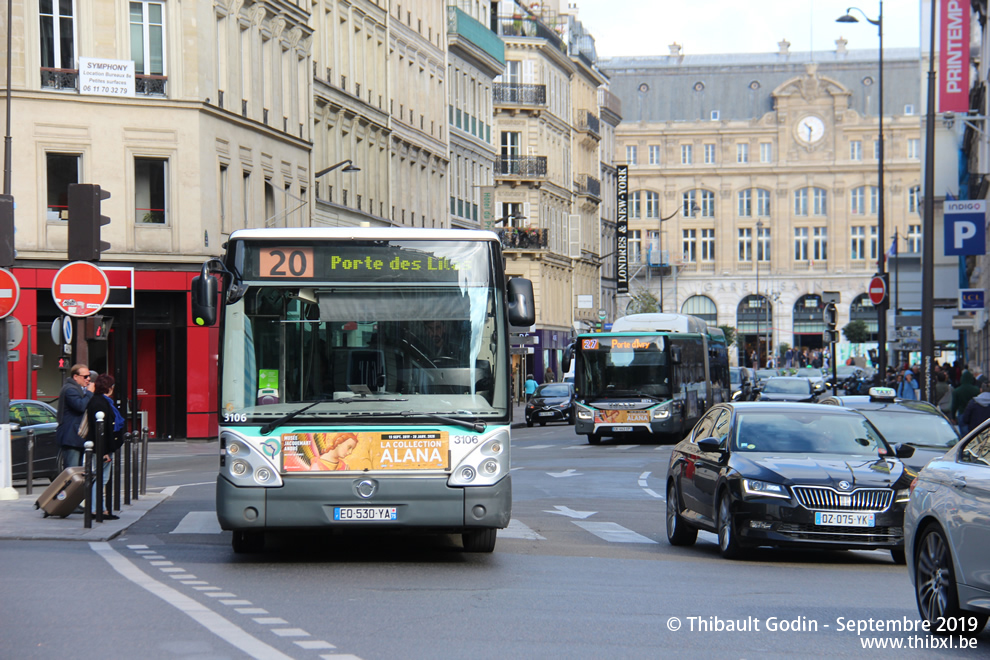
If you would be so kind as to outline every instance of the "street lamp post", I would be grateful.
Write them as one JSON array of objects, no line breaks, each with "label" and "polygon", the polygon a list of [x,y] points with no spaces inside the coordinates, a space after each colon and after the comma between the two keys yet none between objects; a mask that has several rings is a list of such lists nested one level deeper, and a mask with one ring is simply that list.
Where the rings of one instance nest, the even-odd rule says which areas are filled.
[{"label": "street lamp post", "polygon": [[[879,15],[875,20],[870,18],[859,8],[849,7],[846,14],[838,18],[835,22],[858,23],[858,19],[849,12],[855,10],[870,24],[877,26],[879,39],[879,100],[878,119],[879,123],[878,140],[878,207],[877,270],[880,277],[887,281],[885,266],[884,189],[884,145],[883,122],[884,107],[883,64],[883,1],[879,1]],[[877,308],[878,318],[878,350],[879,372],[882,378],[886,372],[887,360],[886,344],[887,340],[887,311],[889,307],[889,293]]]},{"label": "street lamp post", "polygon": [[[765,348],[768,362],[770,357],[770,318],[769,299],[765,300],[760,293],[759,279],[760,271],[760,262],[763,251],[763,245],[761,238],[763,223],[759,218],[756,223],[756,249],[755,253],[756,265],[756,293],[761,312],[764,308],[764,303],[766,303],[766,313],[762,315],[766,325],[765,329],[766,335]],[[754,368],[760,368],[762,357],[760,346],[761,333],[760,332],[760,318],[758,315],[757,330],[757,363]]]},{"label": "street lamp post", "polygon": [[[658,227],[658,248],[660,264],[660,294],[659,301],[661,314],[664,310],[663,268],[662,233],[662,223],[671,219],[683,210],[683,207],[680,207],[668,216],[659,218]],[[691,203],[689,211],[693,214],[701,209],[696,203]]]}]

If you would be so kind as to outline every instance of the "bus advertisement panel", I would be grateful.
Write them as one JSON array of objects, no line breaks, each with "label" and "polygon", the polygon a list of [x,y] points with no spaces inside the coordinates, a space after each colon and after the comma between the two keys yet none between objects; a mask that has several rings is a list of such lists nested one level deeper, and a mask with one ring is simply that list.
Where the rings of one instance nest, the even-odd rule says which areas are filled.
[{"label": "bus advertisement panel", "polygon": [[[533,324],[532,285],[524,279],[505,280],[498,236],[477,230],[349,229],[266,229],[234,231],[223,260],[210,260],[193,283],[193,318],[205,324],[220,317],[219,402],[221,454],[217,488],[217,513],[222,529],[232,530],[235,552],[261,549],[265,531],[366,524],[414,530],[426,528],[460,534],[466,550],[492,551],[497,529],[506,527],[511,512],[510,451],[510,386],[508,324]],[[221,275],[225,288],[220,314],[213,308],[216,287],[213,272]]]}]

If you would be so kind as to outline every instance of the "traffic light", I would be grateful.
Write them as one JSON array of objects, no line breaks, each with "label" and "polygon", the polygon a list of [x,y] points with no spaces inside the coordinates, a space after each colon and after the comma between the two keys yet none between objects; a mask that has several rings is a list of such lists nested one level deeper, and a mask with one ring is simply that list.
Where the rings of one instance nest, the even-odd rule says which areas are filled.
[{"label": "traffic light", "polygon": [[70,369],[70,363],[69,365],[70,358],[66,356],[60,356],[58,360],[58,369],[64,371]]},{"label": "traffic light", "polygon": [[0,195],[0,268],[7,268],[13,266],[15,256],[14,241],[14,198],[10,195]]},{"label": "traffic light", "polygon": [[838,339],[836,330],[837,322],[837,309],[835,303],[830,302],[825,305],[823,312],[823,321],[826,327],[822,337],[825,344],[835,343]]},{"label": "traffic light", "polygon": [[111,194],[95,184],[69,184],[68,189],[68,260],[73,261],[86,261],[99,262],[102,251],[108,250],[111,246],[109,243],[101,240],[101,226],[109,224],[110,218],[101,214],[101,201],[110,198]]},{"label": "traffic light", "polygon": [[86,340],[104,341],[108,340],[110,331],[113,321],[113,316],[106,316],[97,315],[86,318],[85,327]]}]

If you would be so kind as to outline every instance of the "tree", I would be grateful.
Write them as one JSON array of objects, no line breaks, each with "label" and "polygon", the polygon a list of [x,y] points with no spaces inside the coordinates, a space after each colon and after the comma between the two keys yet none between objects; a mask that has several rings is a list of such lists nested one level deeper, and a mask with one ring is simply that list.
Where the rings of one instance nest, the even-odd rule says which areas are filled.
[{"label": "tree", "polygon": [[871,334],[868,326],[866,322],[862,320],[854,320],[843,327],[842,332],[848,342],[855,344],[860,344],[869,341]]},{"label": "tree", "polygon": [[789,344],[785,342],[781,342],[778,347],[778,354],[780,358],[784,357],[790,348]]},{"label": "tree", "polygon": [[725,336],[727,346],[731,346],[735,344],[736,338],[737,333],[735,328],[731,326],[727,325],[719,325],[718,327],[722,330]]},{"label": "tree", "polygon": [[651,313],[656,313],[660,312],[660,308],[659,301],[653,293],[644,289],[640,289],[631,295],[631,299],[626,308],[626,314]]}]

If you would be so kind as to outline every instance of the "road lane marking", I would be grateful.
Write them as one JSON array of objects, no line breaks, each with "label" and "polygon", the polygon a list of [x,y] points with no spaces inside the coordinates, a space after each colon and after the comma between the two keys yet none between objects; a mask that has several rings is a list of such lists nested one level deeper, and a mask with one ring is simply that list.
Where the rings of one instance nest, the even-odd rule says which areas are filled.
[{"label": "road lane marking", "polygon": [[311,635],[304,630],[299,628],[286,628],[282,629],[271,629],[271,632],[280,637],[308,637]]},{"label": "road lane marking", "polygon": [[640,445],[617,445],[613,447],[616,451],[623,451],[631,449],[640,447]]},{"label": "road lane marking", "polygon": [[220,534],[222,531],[215,511],[192,511],[187,513],[175,528],[169,534]]},{"label": "road lane marking", "polygon": [[608,542],[621,543],[636,543],[655,544],[658,542],[612,522],[597,522],[581,520],[576,520],[571,522]]},{"label": "road lane marking", "polygon": [[498,531],[497,538],[512,539],[539,540],[546,540],[544,537],[537,533],[526,525],[518,520],[514,519],[510,519],[508,527]]},{"label": "road lane marking", "polygon": [[544,512],[568,516],[568,517],[582,519],[587,518],[598,513],[595,511],[576,511],[566,506],[556,505],[554,510],[544,510]]},{"label": "road lane marking", "polygon": [[290,660],[292,658],[250,634],[227,619],[191,598],[147,575],[131,562],[117,552],[107,542],[91,542],[89,546],[123,577],[161,599],[189,617],[212,633],[239,649],[251,657],[261,660]]},{"label": "road lane marking", "polygon": [[286,625],[289,623],[287,621],[281,618],[277,617],[259,617],[252,619],[257,623],[263,625]]},{"label": "road lane marking", "polygon": [[656,499],[665,499],[664,495],[657,493],[648,487],[648,479],[651,474],[652,473],[648,471],[641,474],[638,481],[638,484],[647,494]]},{"label": "road lane marking", "polygon": [[556,445],[547,444],[540,445],[515,445],[515,449],[541,449],[552,448]]},{"label": "road lane marking", "polygon": [[337,647],[323,640],[296,640],[294,643],[304,649],[309,650],[314,650],[333,649]]}]

